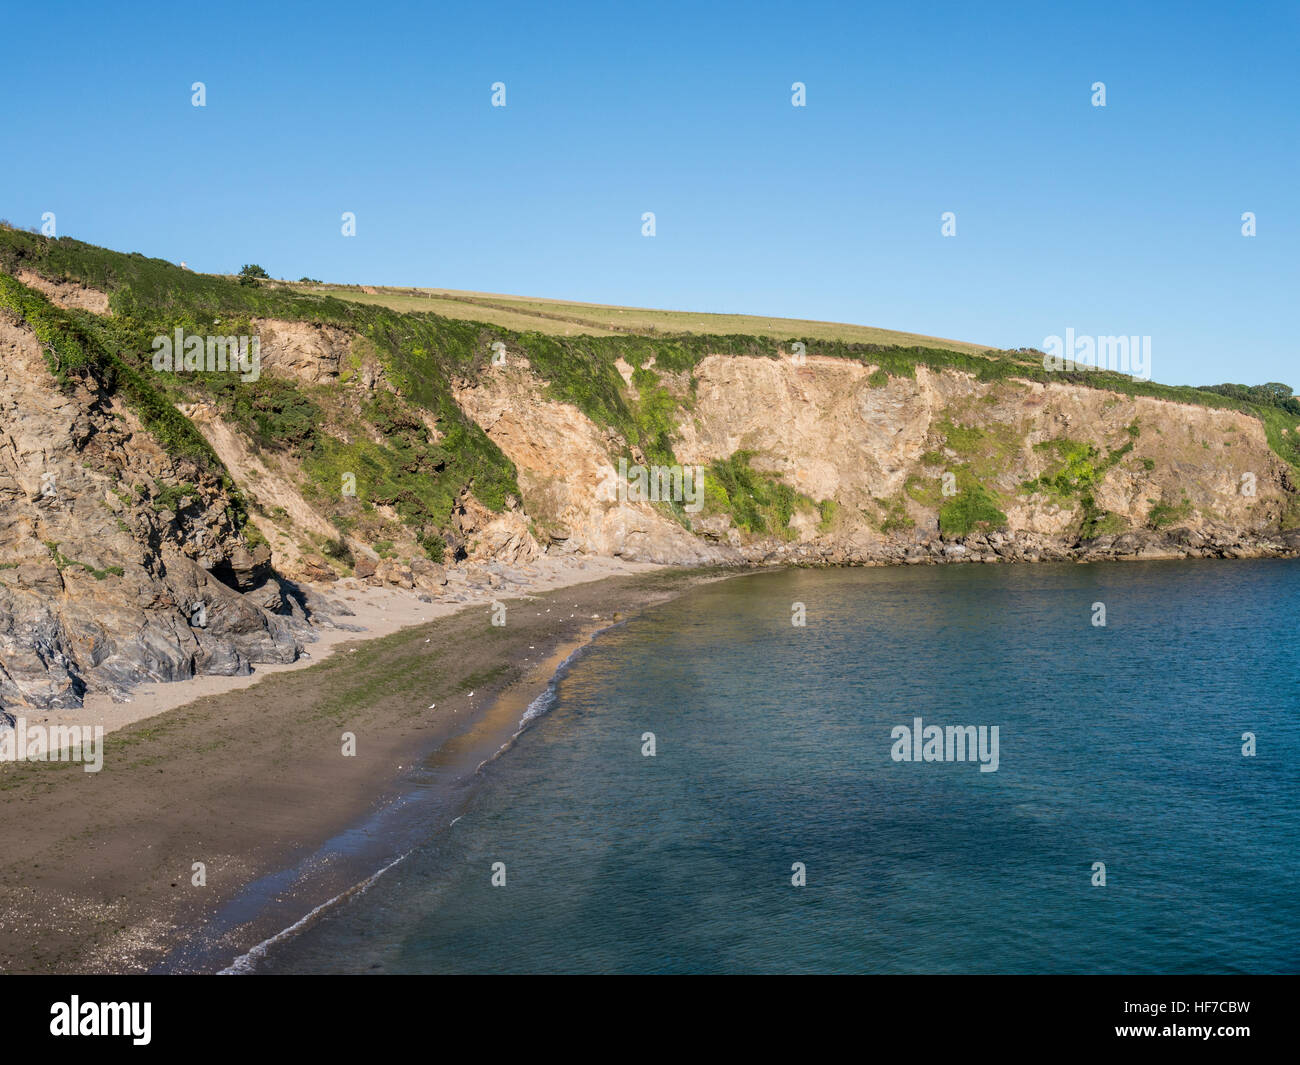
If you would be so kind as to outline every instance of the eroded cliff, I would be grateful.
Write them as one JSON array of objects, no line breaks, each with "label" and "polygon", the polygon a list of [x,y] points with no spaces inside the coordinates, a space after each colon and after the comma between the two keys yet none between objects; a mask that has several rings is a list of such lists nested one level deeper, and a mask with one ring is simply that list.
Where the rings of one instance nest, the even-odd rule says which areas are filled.
[{"label": "eroded cliff", "polygon": [[[1133,381],[1114,374],[1047,373],[1034,353],[952,351],[748,337],[642,336],[556,337],[353,304],[272,284],[248,286],[155,261],[0,228],[0,707],[71,707],[90,689],[124,695],[138,681],[247,671],[257,663],[291,661],[340,608],[320,591],[343,577],[412,589],[430,598],[448,595],[448,567],[525,566],[543,553],[600,555],[669,564],[901,563],[1284,555],[1300,548],[1295,472],[1300,461],[1300,408],[1284,396],[1276,403]],[[206,367],[158,363],[159,338],[175,337],[209,353]],[[257,366],[213,367],[212,350],[254,339]]]}]

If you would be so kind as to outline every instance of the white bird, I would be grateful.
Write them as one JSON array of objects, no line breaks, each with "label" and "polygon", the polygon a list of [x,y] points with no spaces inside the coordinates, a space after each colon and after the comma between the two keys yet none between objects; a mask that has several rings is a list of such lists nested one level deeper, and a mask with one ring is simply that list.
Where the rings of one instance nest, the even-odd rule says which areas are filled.
[{"label": "white bird", "polygon": [[432,703],[428,708],[428,709],[432,709],[436,708],[436,703]]}]

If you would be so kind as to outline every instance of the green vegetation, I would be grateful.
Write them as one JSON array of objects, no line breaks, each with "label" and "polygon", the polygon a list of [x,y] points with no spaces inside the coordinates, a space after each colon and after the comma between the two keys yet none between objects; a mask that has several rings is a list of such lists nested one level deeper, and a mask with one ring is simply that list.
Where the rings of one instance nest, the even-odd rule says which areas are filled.
[{"label": "green vegetation", "polygon": [[820,502],[818,506],[819,515],[818,532],[822,534],[830,532],[833,527],[840,505],[833,499],[827,499]]},{"label": "green vegetation", "polygon": [[1300,398],[1295,397],[1290,386],[1276,381],[1256,386],[1248,386],[1240,384],[1227,384],[1200,386],[1200,390],[1240,399],[1252,405],[1274,407],[1281,409],[1295,417],[1300,417]]},{"label": "green vegetation", "polygon": [[[493,344],[526,358],[555,400],[572,403],[600,427],[615,431],[651,465],[674,465],[674,433],[693,403],[693,371],[707,355],[785,358],[801,341],[808,355],[846,359],[871,367],[870,386],[916,375],[917,367],[968,372],[983,383],[1009,382],[983,399],[994,405],[1014,379],[1079,385],[1245,413],[1261,421],[1271,448],[1300,472],[1300,403],[1285,384],[1171,387],[1086,368],[1047,372],[1038,351],[988,351],[973,345],[833,323],[652,311],[469,293],[384,290],[374,294],[306,279],[298,286],[277,282],[252,263],[236,278],[197,274],[156,258],[113,252],[67,238],[53,239],[0,226],[0,306],[32,326],[53,373],[67,388],[82,384],[121,396],[169,453],[221,478],[235,499],[235,523],[252,540],[242,501],[215,454],[175,404],[209,401],[259,448],[291,455],[311,480],[304,490],[343,532],[393,542],[395,530],[374,509],[390,506],[434,559],[443,557],[452,510],[466,491],[497,512],[519,494],[514,466],[454,401],[451,384],[492,373]],[[151,339],[181,328],[193,335],[231,335],[253,332],[254,317],[348,329],[356,338],[340,369],[342,380],[353,381],[367,362],[376,362],[388,387],[368,393],[307,385],[266,374],[249,383],[230,373],[153,373]],[[944,531],[1005,522],[995,485],[1022,444],[1015,426],[998,423],[976,427],[956,409],[937,427],[945,441],[921,457],[936,478],[912,477],[879,518],[892,532],[912,528],[906,501],[938,509]],[[786,535],[796,507],[817,508],[821,526],[829,528],[835,512],[799,496],[791,487],[751,469],[747,452],[712,465],[705,480],[706,506],[748,531]],[[1025,489],[1080,502],[1085,530],[1109,528],[1116,520],[1096,507],[1093,493],[1106,471],[1132,450],[1139,431],[1135,424],[1126,443],[1105,455],[1074,440],[1050,441],[1053,463]],[[23,269],[108,292],[112,318],[59,308],[9,275]],[[937,497],[938,473],[946,469],[958,476],[958,496]],[[345,473],[355,475],[362,500],[345,498],[339,486]],[[632,389],[627,389],[615,363],[632,366]]]},{"label": "green vegetation", "polygon": [[1121,517],[1098,506],[1091,492],[1086,492],[1080,496],[1082,516],[1079,536],[1083,539],[1090,539],[1109,534],[1114,534],[1126,531],[1127,525]]},{"label": "green vegetation", "polygon": [[[735,526],[752,534],[771,534],[783,537],[791,536],[788,526],[798,505],[811,502],[777,479],[754,470],[750,466],[751,452],[738,451],[727,459],[713,462],[706,473],[706,505],[711,504],[729,514]],[[822,510],[822,518],[826,521],[826,511]]]},{"label": "green vegetation", "polygon": [[[452,425],[438,445],[429,444],[427,427],[417,414],[389,392],[377,392],[356,423],[343,423],[347,438],[316,432],[299,452],[308,481],[303,493],[325,509],[352,507],[345,515],[355,521],[369,524],[355,500],[341,496],[344,474],[355,476],[357,493],[376,506],[391,506],[409,527],[430,558],[440,562],[446,547],[441,532],[448,524],[460,490],[466,484],[473,484],[476,496],[490,509],[502,510],[508,495],[518,493],[512,465],[495,451],[495,456],[481,444],[487,438],[468,433],[461,424]],[[384,440],[376,443],[362,425],[370,425]],[[456,476],[447,476],[454,467]]]},{"label": "green vegetation", "polygon": [[321,547],[322,553],[328,558],[342,562],[350,567],[356,563],[352,552],[346,541],[340,538],[326,540]]},{"label": "green vegetation", "polygon": [[[227,278],[193,273],[162,260],[113,252],[68,238],[55,239],[0,226],[0,272],[28,268],[47,276],[75,281],[107,291],[115,318],[180,325],[210,323],[214,316],[237,314],[331,324],[353,329],[372,340],[387,368],[401,378],[402,393],[424,406],[437,405],[449,372],[476,373],[488,365],[493,340],[524,353],[558,398],[573,402],[597,423],[618,429],[631,441],[637,436],[634,416],[622,398],[622,384],[612,363],[619,357],[638,368],[653,354],[658,369],[679,372],[691,369],[707,354],[781,357],[802,340],[809,355],[846,358],[874,365],[887,376],[913,377],[917,366],[966,371],[985,383],[1016,378],[1047,383],[1070,383],[1209,407],[1241,410],[1265,421],[1271,447],[1300,469],[1300,440],[1292,432],[1300,405],[1285,385],[1166,386],[1101,369],[1044,370],[1041,353],[1030,350],[983,350],[974,345],[854,326],[752,317],[653,311],[463,293],[387,290],[373,297],[356,288],[326,286],[304,291],[273,281],[243,287]],[[492,323],[490,312],[503,307],[528,327],[520,330]],[[457,317],[421,312],[416,308],[440,308],[454,302]],[[558,319],[565,324],[561,336],[546,332]],[[395,313],[386,301],[410,313]],[[606,336],[593,332],[607,325]]]},{"label": "green vegetation", "polygon": [[946,467],[942,473],[952,475],[955,494],[944,496],[941,476],[925,477],[913,475],[905,483],[904,494],[928,509],[938,509],[940,531],[946,535],[965,536],[976,531],[988,531],[1005,525],[1008,517],[1001,509],[999,496],[985,485],[1002,475],[1012,462],[1021,445],[1019,434],[1014,426],[996,421],[983,427],[958,423],[951,416],[937,423],[936,429],[944,438],[944,448],[957,456],[951,462],[940,451],[927,451],[920,460],[927,467]]},{"label": "green vegetation", "polygon": [[1100,451],[1093,445],[1067,438],[1058,438],[1035,445],[1035,450],[1052,454],[1057,462],[1052,471],[1024,483],[1021,489],[1027,493],[1041,492],[1062,500],[1068,500],[1093,488],[1101,478],[1102,471],[1096,461]]},{"label": "green vegetation", "polygon": [[73,566],[79,567],[89,573],[97,580],[103,580],[110,576],[124,577],[124,568],[116,565],[98,569],[87,563],[68,558],[59,551],[59,543],[54,541],[42,541],[53,556],[56,567],[61,573],[66,569]]},{"label": "green vegetation", "polygon": [[939,476],[922,476],[913,473],[907,479],[904,486],[904,492],[909,498],[930,510],[937,510],[943,504],[942,484]]},{"label": "green vegetation", "polygon": [[683,405],[675,395],[660,383],[659,375],[649,368],[639,367],[632,373],[632,383],[639,397],[632,410],[636,438],[640,440],[648,464],[672,465],[674,461],[672,437],[678,423],[678,414]]},{"label": "green vegetation", "polygon": [[882,512],[879,521],[879,527],[881,532],[887,535],[891,535],[899,533],[911,533],[916,528],[915,524],[908,514],[905,501],[899,496],[888,500],[877,499],[875,502]]},{"label": "green vegetation", "polygon": [[[238,494],[214,453],[176,403],[210,401],[260,448],[290,452],[313,478],[316,497],[327,511],[348,506],[340,491],[340,474],[371,472],[382,502],[391,502],[432,557],[442,557],[441,533],[460,494],[470,489],[488,508],[499,511],[518,490],[513,465],[452,399],[450,376],[476,372],[486,364],[498,334],[480,325],[398,313],[296,292],[262,280],[246,286],[225,278],[196,274],[160,260],[111,252],[65,238],[55,240],[0,227],[0,271],[28,270],[101,288],[110,294],[111,319],[59,308],[6,273],[0,273],[0,305],[28,322],[44,346],[53,373],[66,385],[92,377],[96,387],[121,394],[172,456],[190,459],[221,478],[238,501]],[[264,374],[255,382],[244,382],[234,373],[154,373],[151,363],[153,338],[181,328],[190,335],[234,335],[251,333],[253,316],[340,326],[359,334],[354,350],[372,352],[400,393],[400,400],[385,391],[374,414],[381,432],[400,422],[395,436],[378,445],[362,420],[347,417],[322,405],[325,397],[296,382]],[[443,434],[440,454],[427,453],[412,442],[428,438],[428,427],[412,408],[427,410]],[[240,499],[235,522],[251,543],[256,537]],[[618,413],[630,424],[632,415],[625,404]]]},{"label": "green vegetation", "polygon": [[990,531],[1006,524],[1007,516],[998,507],[996,497],[976,481],[960,485],[957,492],[940,508],[939,517],[940,530],[945,535],[963,537],[977,531]]},{"label": "green vegetation", "polygon": [[61,312],[40,294],[28,288],[11,276],[0,274],[0,306],[26,323],[42,345],[45,358],[52,374],[66,387],[79,375],[95,366],[94,342],[87,336],[89,321]]},{"label": "green vegetation", "polygon": [[267,376],[259,380],[256,388],[250,388],[231,373],[202,374],[201,387],[207,390],[223,416],[238,426],[257,447],[268,450],[297,449],[311,440],[323,420],[322,409],[297,385],[284,379]]},{"label": "green vegetation", "polygon": [[153,501],[154,510],[169,510],[173,512],[179,512],[182,508],[182,501],[188,497],[193,498],[198,494],[195,485],[188,483],[177,485],[159,485],[157,494]]},{"label": "green vegetation", "polygon": [[[1080,536],[1085,539],[1124,531],[1126,526],[1122,519],[1098,506],[1093,493],[1108,471],[1132,451],[1135,441],[1140,435],[1140,425],[1133,423],[1125,428],[1130,439],[1101,459],[1097,446],[1067,438],[1058,438],[1035,445],[1035,449],[1053,456],[1056,462],[1043,474],[1022,484],[1022,491],[1028,494],[1039,492],[1067,504],[1077,501],[1081,511]],[[1154,469],[1154,462],[1149,459],[1143,461],[1144,469]]]},{"label": "green vegetation", "polygon": [[1157,530],[1174,524],[1185,519],[1191,512],[1190,502],[1184,497],[1179,505],[1169,504],[1162,501],[1154,505],[1148,513],[1147,520],[1149,526]]},{"label": "green vegetation", "polygon": [[[956,460],[950,464],[951,471],[960,475],[965,470],[982,482],[990,482],[1003,474],[1020,450],[1021,438],[1015,427],[1005,423],[995,422],[983,427],[958,424],[949,418],[939,421],[936,428],[945,438],[945,447],[956,454]],[[937,465],[949,465],[941,454]]]},{"label": "green vegetation", "polygon": [[[174,458],[192,463],[197,469],[213,474],[233,500],[232,522],[254,543],[255,531],[247,522],[247,512],[241,493],[210,446],[195,427],[155,384],[156,375],[147,375],[133,363],[126,327],[120,322],[102,319],[86,311],[62,309],[9,275],[0,273],[0,309],[11,313],[28,326],[41,344],[50,370],[62,387],[69,390],[78,384],[120,396],[137,415],[143,425]],[[17,232],[0,228],[0,239]]]}]

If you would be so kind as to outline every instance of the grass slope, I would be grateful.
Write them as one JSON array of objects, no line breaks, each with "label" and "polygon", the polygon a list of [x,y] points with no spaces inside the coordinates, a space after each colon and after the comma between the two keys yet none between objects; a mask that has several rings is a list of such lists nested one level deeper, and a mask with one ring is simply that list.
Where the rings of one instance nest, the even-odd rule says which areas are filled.
[{"label": "grass slope", "polygon": [[850,324],[735,314],[670,311],[451,290],[324,285],[294,285],[298,291],[323,294],[367,304],[384,306],[404,312],[432,312],[446,317],[492,323],[512,329],[569,336],[583,334],[607,335],[625,333],[648,335],[688,333],[796,337],[853,344],[873,344],[906,347],[925,346],[975,354],[987,350],[987,346],[905,332]]}]

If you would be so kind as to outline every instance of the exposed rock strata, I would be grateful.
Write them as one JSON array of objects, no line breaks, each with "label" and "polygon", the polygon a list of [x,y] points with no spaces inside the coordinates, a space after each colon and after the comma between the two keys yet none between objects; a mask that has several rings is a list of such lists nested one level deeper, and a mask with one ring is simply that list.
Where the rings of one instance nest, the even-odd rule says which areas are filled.
[{"label": "exposed rock strata", "polygon": [[[31,332],[0,313],[0,709],[74,707],[90,689],[124,698],[139,681],[246,673],[258,663],[293,661],[320,623],[346,627],[347,610],[313,588],[344,575],[462,603],[474,589],[506,594],[525,588],[529,564],[544,553],[600,555],[675,565],[935,564],[1264,557],[1300,553],[1291,469],[1269,448],[1261,423],[1245,413],[1116,394],[1079,385],[977,380],[967,373],[917,368],[915,378],[884,377],[862,362],[812,357],[802,361],[712,355],[671,385],[689,398],[674,429],[673,448],[682,465],[704,467],[747,451],[754,469],[793,487],[804,501],[782,535],[750,535],[723,513],[688,509],[683,518],[620,491],[619,458],[643,459],[637,447],[553,395],[524,359],[455,384],[454,399],[516,466],[520,497],[494,513],[467,488],[457,499],[446,531],[447,565],[429,560],[414,529],[380,545],[343,531],[315,503],[293,455],[263,452],[205,401],[182,407],[250,501],[253,527],[240,533],[226,480],[165,452],[121,401],[84,385],[66,391],[57,385]],[[341,389],[355,412],[376,389],[394,390],[363,339],[331,326],[257,319],[263,370],[322,393]],[[1024,489],[1051,466],[1046,445],[1064,439],[1080,441],[1115,459],[1093,487],[1091,506],[1109,515],[1118,531],[1081,537],[1081,501]],[[958,537],[940,534],[935,483],[945,469],[976,462],[1006,511],[1005,528]],[[107,313],[108,297],[68,282],[22,278],[62,305]],[[975,460],[948,445],[954,424],[972,431],[992,449]],[[436,416],[421,412],[431,448],[444,439]],[[376,502],[391,528],[404,528],[395,510]],[[633,367],[616,366],[634,402]],[[343,561],[320,554],[327,543]]]}]

